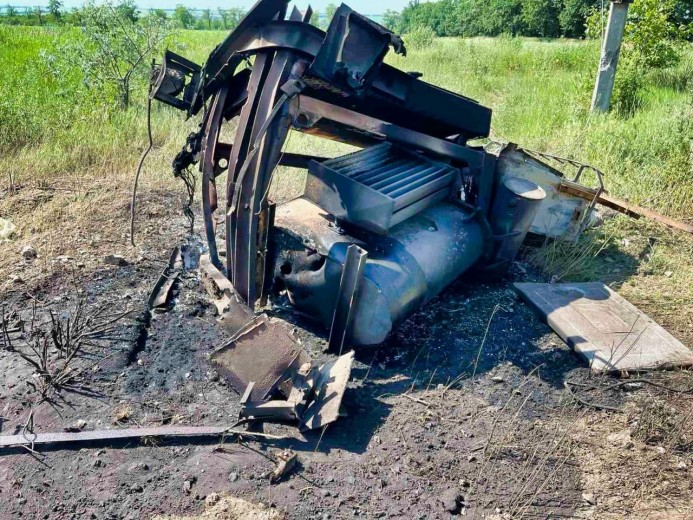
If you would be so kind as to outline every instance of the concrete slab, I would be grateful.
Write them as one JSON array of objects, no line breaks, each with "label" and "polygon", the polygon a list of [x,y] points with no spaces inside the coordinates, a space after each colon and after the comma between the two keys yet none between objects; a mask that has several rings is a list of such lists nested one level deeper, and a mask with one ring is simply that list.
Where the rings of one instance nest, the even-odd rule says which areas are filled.
[{"label": "concrete slab", "polygon": [[542,314],[557,334],[582,357],[587,361],[593,372],[642,371],[657,369],[693,366],[693,352],[645,314],[601,282],[567,284],[521,283],[514,284],[517,291]]}]

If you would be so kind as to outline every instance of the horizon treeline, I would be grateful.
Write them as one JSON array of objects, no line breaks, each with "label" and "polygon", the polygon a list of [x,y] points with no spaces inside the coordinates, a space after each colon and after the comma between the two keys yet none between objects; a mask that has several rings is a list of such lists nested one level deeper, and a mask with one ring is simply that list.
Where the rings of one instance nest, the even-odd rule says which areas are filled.
[{"label": "horizon treeline", "polygon": [[[235,7],[224,9],[191,9],[182,4],[177,4],[173,10],[157,9],[139,9],[134,0],[122,0],[111,4],[113,8],[126,14],[128,18],[134,21],[140,18],[151,16],[170,21],[173,25],[183,29],[212,30],[229,30],[235,28],[246,13],[245,8]],[[49,0],[48,5],[44,7],[38,6],[25,9],[21,11],[11,5],[0,6],[0,24],[36,26],[42,26],[69,25],[78,26],[82,24],[81,15],[84,8],[65,9],[61,0]],[[322,14],[315,10],[310,22],[325,29],[337,8],[336,4],[330,2]]]},{"label": "horizon treeline", "polygon": [[[588,17],[603,7],[608,10],[609,2],[600,0],[440,0],[432,2],[422,2],[418,0],[413,0],[400,12],[389,10],[384,13],[382,24],[393,31],[402,34],[407,34],[422,28],[432,29],[437,36],[460,36],[465,37],[506,35],[550,38],[583,38],[586,34]],[[693,24],[693,0],[667,0],[662,3],[662,14],[671,18],[673,24],[683,26]],[[671,10],[668,5],[670,2],[674,4]]]}]

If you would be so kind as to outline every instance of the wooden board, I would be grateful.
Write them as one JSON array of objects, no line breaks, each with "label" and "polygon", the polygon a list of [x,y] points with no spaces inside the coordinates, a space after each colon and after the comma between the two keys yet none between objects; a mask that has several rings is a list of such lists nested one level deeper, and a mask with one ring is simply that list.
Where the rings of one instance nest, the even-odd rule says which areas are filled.
[{"label": "wooden board", "polygon": [[642,371],[663,368],[693,366],[693,352],[645,314],[619,295],[600,282],[568,284],[516,283],[515,287],[546,319],[548,323],[561,338],[588,362],[593,372]]}]

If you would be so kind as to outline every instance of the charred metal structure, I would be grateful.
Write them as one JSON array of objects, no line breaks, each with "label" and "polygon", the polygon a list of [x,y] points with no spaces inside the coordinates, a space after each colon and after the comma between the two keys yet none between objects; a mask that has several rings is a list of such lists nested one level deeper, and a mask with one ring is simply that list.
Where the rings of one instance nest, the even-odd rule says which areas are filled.
[{"label": "charred metal structure", "polygon": [[[201,131],[191,136],[173,166],[182,170],[199,161],[202,176],[203,212],[211,262],[225,273],[240,298],[253,310],[275,291],[286,290],[293,305],[320,320],[330,332],[330,348],[340,352],[345,345],[372,345],[382,342],[396,325],[467,270],[476,269],[493,273],[502,272],[511,262],[527,232],[544,191],[532,182],[497,172],[496,157],[467,142],[490,135],[491,111],[473,100],[426,83],[418,73],[404,72],[382,62],[388,52],[407,54],[402,38],[341,4],[326,32],[308,24],[312,11],[287,13],[288,0],[260,0],[201,67],[168,51],[155,76],[151,97],[194,115],[202,113]],[[335,159],[281,152],[290,129],[358,146],[358,151]],[[309,170],[304,196],[276,207],[267,197],[274,171],[279,164]],[[225,195],[225,266],[218,252],[216,222],[220,189]],[[235,120],[236,127],[234,143],[222,141],[222,127]]]}]

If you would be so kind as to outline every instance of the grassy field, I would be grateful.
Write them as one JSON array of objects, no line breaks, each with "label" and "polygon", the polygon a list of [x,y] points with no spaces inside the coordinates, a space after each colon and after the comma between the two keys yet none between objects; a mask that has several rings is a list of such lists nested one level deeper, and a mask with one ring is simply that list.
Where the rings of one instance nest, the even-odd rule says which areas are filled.
[{"label": "grassy field", "polygon": [[[614,195],[687,221],[693,220],[693,49],[676,68],[650,74],[640,95],[641,106],[635,114],[590,115],[588,109],[599,53],[598,42],[552,41],[500,38],[496,39],[439,39],[429,48],[410,51],[408,58],[388,57],[393,66],[423,72],[425,80],[476,99],[494,110],[492,138],[588,162],[605,171],[608,190]],[[70,242],[60,238],[89,229],[90,223],[111,220],[114,224],[98,232],[122,249],[126,249],[127,212],[132,173],[146,140],[145,91],[140,92],[133,107],[123,113],[104,102],[99,93],[84,86],[80,70],[69,68],[57,77],[48,64],[59,40],[80,37],[76,31],[0,26],[0,147],[0,166],[3,190],[9,177],[28,189],[0,198],[0,217],[11,219],[18,228],[18,240],[1,246],[0,273],[6,280],[23,242],[41,243],[43,256],[69,254]],[[566,279],[602,279],[620,287],[623,294],[644,307],[693,347],[693,239],[648,223],[618,218],[591,232],[577,245],[549,245],[532,257],[550,273]],[[144,171],[142,195],[183,193],[170,175],[170,161],[198,122],[185,122],[179,113],[156,104],[153,113],[155,148]],[[175,35],[170,44],[179,52],[200,63],[224,36],[223,32],[184,31]],[[287,149],[335,154],[343,150],[338,146],[292,134]],[[282,199],[296,190],[296,176],[280,170],[274,192]]]}]

